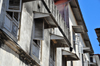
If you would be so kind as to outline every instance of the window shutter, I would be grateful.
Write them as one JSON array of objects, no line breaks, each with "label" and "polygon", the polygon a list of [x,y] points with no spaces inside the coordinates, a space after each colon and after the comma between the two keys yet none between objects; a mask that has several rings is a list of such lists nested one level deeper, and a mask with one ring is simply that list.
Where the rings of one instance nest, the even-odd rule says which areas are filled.
[{"label": "window shutter", "polygon": [[[32,52],[31,50],[32,55],[36,56],[39,60],[39,55],[40,47],[38,45],[38,43],[37,45],[34,41],[31,47]],[[39,44],[40,44],[40,43],[39,42]]]},{"label": "window shutter", "polygon": [[4,26],[7,30],[11,32],[12,30],[12,20],[6,16],[5,19]]},{"label": "window shutter", "polygon": [[17,36],[19,24],[18,21],[16,21],[13,19],[14,18],[9,15],[7,13],[5,17],[4,28],[8,31],[14,36],[17,38],[19,36]]},{"label": "window shutter", "polygon": [[44,28],[44,24],[43,19],[35,19],[34,24],[35,24],[34,27],[35,27],[34,30],[34,39],[39,40],[43,40]]},{"label": "window shutter", "polygon": [[7,11],[17,12],[21,12],[21,10],[22,0],[8,0],[7,5],[8,3],[7,7]]},{"label": "window shutter", "polygon": [[12,34],[17,37],[18,28],[13,22],[12,27]]}]

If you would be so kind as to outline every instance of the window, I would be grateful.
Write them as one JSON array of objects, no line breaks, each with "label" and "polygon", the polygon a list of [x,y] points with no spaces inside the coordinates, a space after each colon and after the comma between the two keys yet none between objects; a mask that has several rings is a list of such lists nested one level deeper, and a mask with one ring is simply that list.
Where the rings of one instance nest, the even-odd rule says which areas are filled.
[{"label": "window", "polygon": [[76,52],[76,48],[75,45],[76,39],[75,32],[73,32],[73,47],[75,50]]},{"label": "window", "polygon": [[90,57],[90,61],[93,62],[93,57]]},{"label": "window", "polygon": [[33,29],[34,33],[33,36],[34,38],[32,39],[39,40],[43,40],[44,36],[43,38],[44,34],[44,24],[43,19],[35,19],[34,22],[34,31]]},{"label": "window", "polygon": [[62,56],[62,66],[67,66],[67,62],[66,57]]},{"label": "window", "polygon": [[54,59],[54,48],[52,43],[50,46],[50,59],[51,57],[53,61]]},{"label": "window", "polygon": [[73,61],[71,61],[71,66],[73,66]]},{"label": "window", "polygon": [[84,66],[84,55],[82,53],[82,66]]},{"label": "window", "polygon": [[7,11],[7,13],[14,21],[18,22],[20,18],[20,13],[18,12],[13,12]]},{"label": "window", "polygon": [[54,46],[52,41],[51,40],[50,49],[50,57],[49,62],[49,66],[55,66],[56,54],[56,48]]},{"label": "window", "polygon": [[17,38],[17,35],[19,26],[19,22],[20,18],[21,8],[22,0],[7,0],[7,7],[5,19],[4,26],[5,30],[6,29],[11,33],[12,33],[13,36]]},{"label": "window", "polygon": [[21,12],[21,8],[22,0],[7,0],[7,11],[20,12]]},{"label": "window", "polygon": [[33,43],[31,47],[31,54],[33,58],[34,56],[38,58],[39,59],[40,46],[41,42],[40,44],[40,40],[33,40]]},{"label": "window", "polygon": [[10,32],[17,38],[17,36],[19,25],[20,15],[21,14],[17,12],[13,12],[7,11],[6,14],[4,25],[5,28]]}]

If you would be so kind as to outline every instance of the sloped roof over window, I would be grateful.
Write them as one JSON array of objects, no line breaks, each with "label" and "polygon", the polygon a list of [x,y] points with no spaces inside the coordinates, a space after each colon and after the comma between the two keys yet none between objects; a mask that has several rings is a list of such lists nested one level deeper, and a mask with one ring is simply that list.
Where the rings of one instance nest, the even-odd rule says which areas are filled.
[{"label": "sloped roof over window", "polygon": [[54,21],[55,21],[53,16],[49,13],[45,13],[33,11],[34,15],[34,19],[36,19],[43,18],[48,26],[50,26],[47,28],[52,28],[57,27],[57,26]]},{"label": "sloped roof over window", "polygon": [[67,42],[64,37],[58,35],[52,34],[51,35],[50,39],[52,40],[56,47],[68,47],[69,46]]},{"label": "sloped roof over window", "polygon": [[62,50],[62,55],[65,56],[67,61],[75,60],[79,60],[79,58],[76,53],[70,52],[66,50]]}]

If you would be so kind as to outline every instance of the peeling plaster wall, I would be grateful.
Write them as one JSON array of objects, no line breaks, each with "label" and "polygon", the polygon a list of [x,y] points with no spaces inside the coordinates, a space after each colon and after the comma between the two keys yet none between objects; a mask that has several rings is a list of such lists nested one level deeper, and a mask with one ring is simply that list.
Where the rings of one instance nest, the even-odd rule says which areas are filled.
[{"label": "peeling plaster wall", "polygon": [[[21,14],[21,26],[20,26],[20,36],[19,36],[19,44],[25,52],[26,51],[29,54],[30,50],[31,39],[33,38],[31,36],[32,36],[32,28],[33,28],[33,13],[32,13],[32,8],[31,7],[32,6],[32,3],[31,2],[30,3],[28,3],[28,6],[27,3],[25,3],[23,4],[23,8],[22,8],[22,14]],[[30,8],[30,10],[27,9]],[[30,5],[29,5],[30,4]]]}]

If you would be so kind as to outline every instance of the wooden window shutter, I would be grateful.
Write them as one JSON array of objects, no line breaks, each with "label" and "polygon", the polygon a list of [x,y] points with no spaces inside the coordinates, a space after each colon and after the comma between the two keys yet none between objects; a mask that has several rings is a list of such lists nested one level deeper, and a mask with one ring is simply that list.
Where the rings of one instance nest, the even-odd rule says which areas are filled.
[{"label": "wooden window shutter", "polygon": [[11,18],[8,18],[7,16],[5,17],[4,28],[6,28],[10,33],[12,30],[12,22]]},{"label": "wooden window shutter", "polygon": [[35,19],[34,22],[34,39],[39,40],[43,40],[44,30],[44,24],[43,19]]},{"label": "wooden window shutter", "polygon": [[7,11],[17,12],[21,12],[21,10],[22,0],[8,0],[7,3],[8,4],[7,7]]}]

